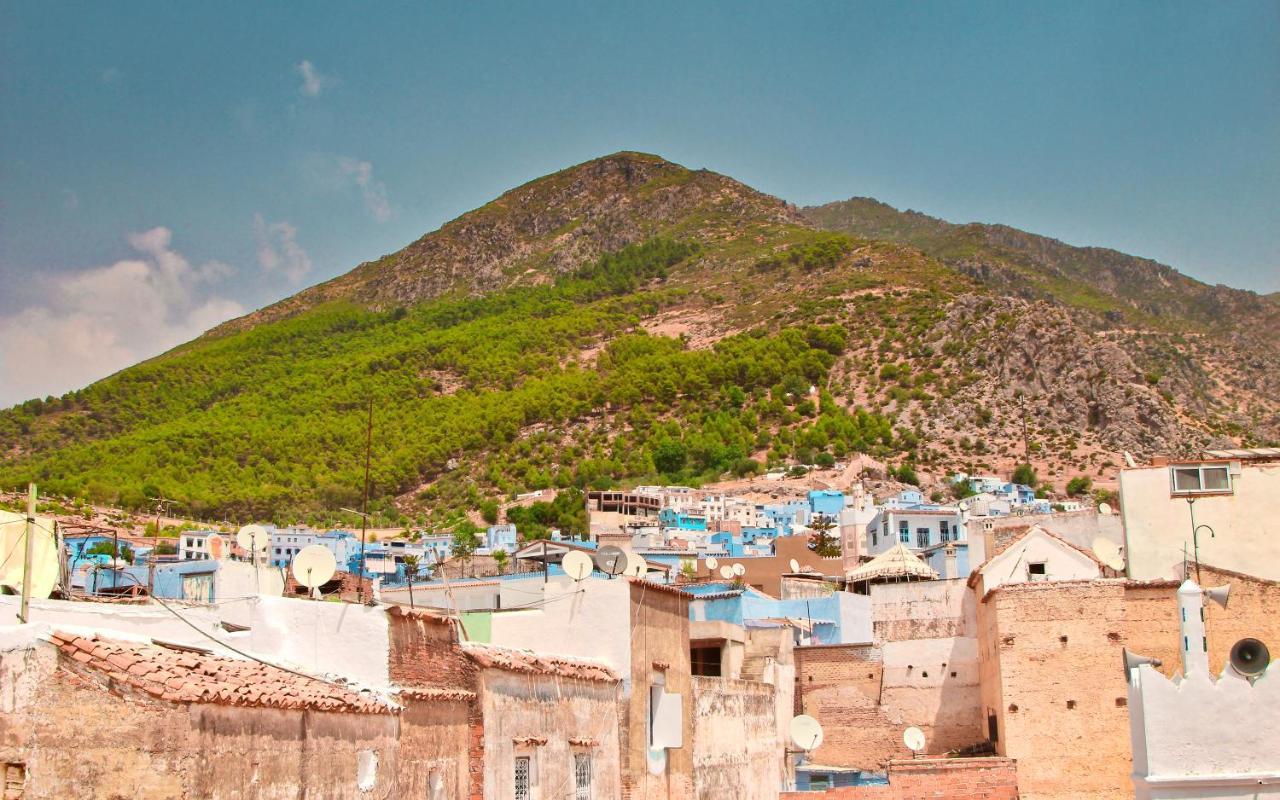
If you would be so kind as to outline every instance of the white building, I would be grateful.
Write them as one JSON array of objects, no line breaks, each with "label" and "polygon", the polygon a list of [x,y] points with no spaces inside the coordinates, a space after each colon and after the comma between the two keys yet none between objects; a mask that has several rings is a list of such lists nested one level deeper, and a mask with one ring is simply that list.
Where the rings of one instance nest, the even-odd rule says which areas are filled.
[{"label": "white building", "polygon": [[351,557],[357,553],[359,548],[359,540],[351,533],[344,531],[320,531],[307,527],[294,527],[278,529],[269,526],[270,542],[268,554],[272,566],[288,566],[294,557],[302,548],[316,543],[325,547],[334,555],[339,570],[346,571]]},{"label": "white building", "polygon": [[[1142,580],[1176,578],[1185,557],[1194,558],[1197,538],[1200,560],[1213,566],[1280,581],[1280,515],[1277,511],[1277,500],[1280,496],[1280,447],[1249,450],[1207,451],[1203,459],[1191,461],[1154,460],[1151,465],[1121,470],[1119,482],[1129,577]],[[1193,521],[1199,533],[1193,538]]]},{"label": "white building", "polygon": [[[215,531],[183,531],[178,538],[178,555],[180,560],[206,560],[210,559],[209,539],[215,537],[222,539],[224,548],[229,548],[231,541],[230,537]],[[225,549],[224,553],[229,553],[229,549]]]},{"label": "white building", "polygon": [[1249,798],[1280,797],[1280,679],[1275,664],[1251,680],[1229,665],[1218,679],[1210,674],[1206,649],[1202,589],[1189,579],[1178,590],[1181,636],[1182,669],[1171,681],[1147,663],[1129,670],[1128,702],[1130,717],[1135,795],[1138,800],[1172,800],[1176,798]]}]

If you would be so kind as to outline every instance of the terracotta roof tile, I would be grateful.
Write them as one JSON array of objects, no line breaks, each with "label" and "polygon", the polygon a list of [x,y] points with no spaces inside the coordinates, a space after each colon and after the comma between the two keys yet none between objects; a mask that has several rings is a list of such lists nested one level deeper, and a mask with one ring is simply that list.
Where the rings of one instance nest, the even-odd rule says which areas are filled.
[{"label": "terracotta roof tile", "polygon": [[99,671],[119,683],[171,702],[206,702],[245,706],[369,713],[395,713],[394,706],[371,694],[359,692],[318,679],[305,677],[251,660],[177,652],[160,646],[95,637],[91,639],[55,632],[50,637],[51,643],[72,662],[81,668]]},{"label": "terracotta roof tile", "polygon": [[588,680],[614,682],[618,680],[617,676],[607,665],[597,662],[535,653],[531,651],[501,648],[486,645],[464,644],[463,651],[482,667],[534,674],[554,675]]}]

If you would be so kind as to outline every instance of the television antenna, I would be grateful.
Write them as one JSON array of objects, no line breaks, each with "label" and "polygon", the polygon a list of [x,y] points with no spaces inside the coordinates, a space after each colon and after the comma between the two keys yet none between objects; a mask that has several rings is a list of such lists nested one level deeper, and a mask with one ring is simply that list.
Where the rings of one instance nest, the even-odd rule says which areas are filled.
[{"label": "television antenna", "polygon": [[789,733],[793,744],[799,749],[808,752],[816,749],[823,743],[824,733],[821,725],[814,717],[807,715],[800,715],[793,718],[789,725]]},{"label": "television antenna", "polygon": [[913,752],[913,758],[923,751],[926,745],[926,738],[924,733],[919,727],[911,726],[904,730],[903,739],[905,746]]},{"label": "television antenna", "polygon": [[561,566],[567,576],[576,582],[584,579],[590,575],[594,568],[591,557],[581,551],[573,551],[566,554],[562,559]]},{"label": "television antenna", "polygon": [[296,581],[309,589],[312,597],[317,599],[320,595],[318,587],[329,581],[335,575],[337,564],[333,553],[322,545],[314,544],[302,548],[293,558],[291,570]]},{"label": "television antenna", "polygon": [[270,539],[269,534],[265,527],[257,524],[250,524],[240,528],[236,535],[236,544],[250,554],[251,559],[256,566],[259,554],[263,553],[268,549]]}]

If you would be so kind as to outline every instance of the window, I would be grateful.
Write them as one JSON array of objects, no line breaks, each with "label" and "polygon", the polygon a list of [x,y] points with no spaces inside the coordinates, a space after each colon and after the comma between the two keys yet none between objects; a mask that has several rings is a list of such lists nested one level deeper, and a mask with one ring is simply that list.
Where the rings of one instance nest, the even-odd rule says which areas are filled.
[{"label": "window", "polygon": [[949,522],[945,520],[939,522],[940,542],[945,543],[950,540],[950,531]]},{"label": "window", "polygon": [[878,545],[878,535],[877,531],[873,529],[872,532],[872,543],[873,547]]},{"label": "window", "polygon": [[515,758],[514,765],[514,800],[531,800],[531,757],[525,756]]},{"label": "window", "polygon": [[1184,465],[1171,467],[1171,476],[1172,492],[1176,494],[1209,493],[1228,493],[1232,491],[1228,465]]},{"label": "window", "polygon": [[1047,566],[1046,562],[1032,562],[1028,564],[1028,578],[1032,581],[1043,581],[1047,580]]},{"label": "window", "polygon": [[26,779],[25,764],[19,763],[5,763],[3,767],[3,800],[21,800],[24,796]]},{"label": "window", "polygon": [[717,677],[721,675],[721,647],[716,643],[715,645],[696,645],[691,647],[691,662],[690,667],[692,675]]},{"label": "window", "polygon": [[928,527],[918,527],[916,531],[917,537],[917,547],[921,549],[927,548],[930,543],[930,531]]},{"label": "window", "polygon": [[908,521],[900,521],[899,528],[899,538],[901,543],[909,544],[910,540],[910,531]]},{"label": "window", "polygon": [[830,774],[811,774],[809,780],[809,791],[826,791],[831,788],[832,781]]},{"label": "window", "polygon": [[590,753],[575,753],[574,760],[575,800],[590,800],[591,796],[592,770],[592,763]]}]

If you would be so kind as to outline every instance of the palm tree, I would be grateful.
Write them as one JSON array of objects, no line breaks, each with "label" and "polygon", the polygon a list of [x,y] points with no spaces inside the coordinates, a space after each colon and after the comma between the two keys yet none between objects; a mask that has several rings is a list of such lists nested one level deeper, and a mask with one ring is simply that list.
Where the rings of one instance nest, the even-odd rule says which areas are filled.
[{"label": "palm tree", "polygon": [[414,578],[419,574],[420,564],[420,556],[410,554],[403,557],[403,561],[405,568],[405,572],[408,585],[410,604],[413,609],[414,603],[412,588]]}]

